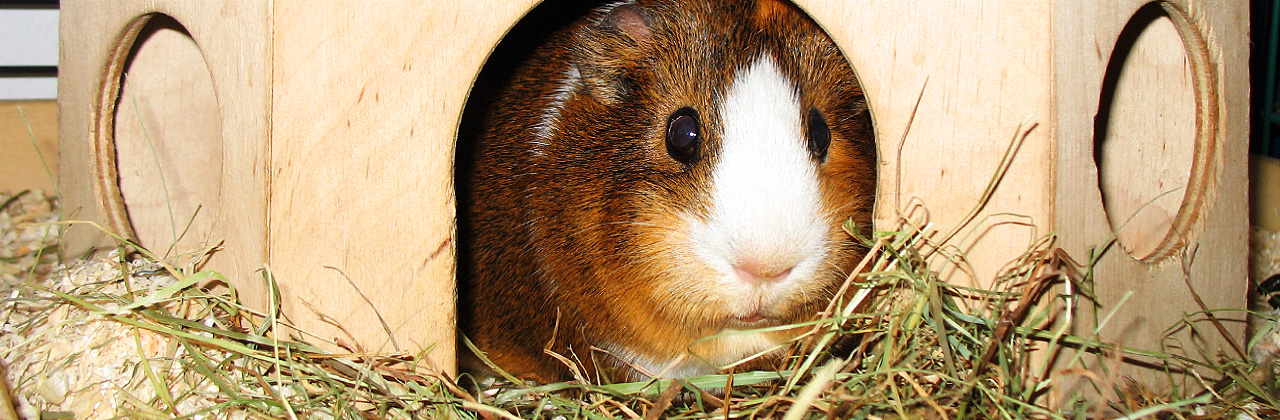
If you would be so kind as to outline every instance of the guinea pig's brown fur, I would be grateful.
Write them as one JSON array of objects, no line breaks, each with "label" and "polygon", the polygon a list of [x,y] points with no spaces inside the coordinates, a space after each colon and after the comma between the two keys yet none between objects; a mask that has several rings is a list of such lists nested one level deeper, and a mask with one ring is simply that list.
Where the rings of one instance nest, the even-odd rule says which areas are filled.
[{"label": "guinea pig's brown fur", "polygon": [[[548,39],[514,75],[484,120],[465,185],[460,185],[461,265],[460,323],[464,333],[498,366],[516,375],[546,381],[569,379],[569,369],[543,351],[550,350],[618,379],[639,379],[647,375],[684,376],[715,372],[718,366],[770,348],[782,347],[802,329],[755,333],[742,331],[808,321],[825,307],[864,251],[839,226],[850,217],[861,226],[870,225],[875,185],[876,152],[870,117],[860,84],[842,54],[816,23],[787,1],[637,0],[605,6]],[[773,173],[772,147],[802,174],[794,176],[802,190],[811,179],[811,193],[792,196],[791,186],[765,187],[772,178],[792,178],[786,171],[728,189],[724,174]],[[778,80],[788,80],[779,102],[799,106],[752,108]],[[737,133],[800,133],[768,140],[783,146],[744,145],[755,140]],[[751,116],[783,108],[784,128]],[[747,367],[774,367],[781,352],[775,350]]]}]

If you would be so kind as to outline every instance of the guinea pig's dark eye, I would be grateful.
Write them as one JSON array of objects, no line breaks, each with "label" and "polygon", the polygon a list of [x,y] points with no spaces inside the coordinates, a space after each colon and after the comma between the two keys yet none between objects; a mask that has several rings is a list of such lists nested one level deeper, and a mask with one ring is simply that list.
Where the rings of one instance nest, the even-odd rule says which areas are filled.
[{"label": "guinea pig's dark eye", "polygon": [[821,112],[815,108],[811,108],[807,116],[808,134],[808,146],[815,159],[821,161],[824,159],[830,144],[830,129]]},{"label": "guinea pig's dark eye", "polygon": [[700,142],[700,121],[696,111],[688,107],[683,107],[671,114],[668,121],[666,136],[666,145],[667,151],[672,158],[684,164],[689,165],[693,163],[698,159]]}]

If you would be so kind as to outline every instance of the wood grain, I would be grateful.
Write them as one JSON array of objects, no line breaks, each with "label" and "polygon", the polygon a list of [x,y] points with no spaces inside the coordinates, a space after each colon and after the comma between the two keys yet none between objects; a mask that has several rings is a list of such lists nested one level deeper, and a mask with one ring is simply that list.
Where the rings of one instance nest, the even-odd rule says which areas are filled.
[{"label": "wood grain", "polygon": [[[378,8],[361,7],[359,2],[279,3],[274,12],[276,43],[273,56],[272,197],[270,205],[271,260],[278,278],[307,280],[283,282],[284,309],[320,335],[353,339],[369,351],[413,351],[433,345],[431,356],[440,366],[452,366],[455,291],[453,283],[455,260],[454,230],[453,149],[462,109],[473,80],[490,51],[504,33],[533,5],[533,1],[494,1],[466,3],[381,2]],[[319,314],[343,321],[346,332],[324,325]]]}]

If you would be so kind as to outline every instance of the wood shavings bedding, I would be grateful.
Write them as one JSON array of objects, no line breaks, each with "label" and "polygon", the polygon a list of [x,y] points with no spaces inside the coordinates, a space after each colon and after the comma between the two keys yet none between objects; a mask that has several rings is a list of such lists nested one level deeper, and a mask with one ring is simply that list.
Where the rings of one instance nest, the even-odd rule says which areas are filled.
[{"label": "wood shavings bedding", "polygon": [[[118,415],[117,408],[129,405],[129,400],[147,401],[156,395],[139,365],[144,358],[154,363],[151,368],[167,376],[177,374],[161,360],[172,357],[177,349],[171,347],[167,338],[93,314],[83,307],[67,304],[54,293],[30,287],[19,287],[9,292],[7,302],[8,307],[0,345],[5,351],[3,358],[19,404],[19,416],[36,419],[40,412],[72,413],[78,419],[109,418]],[[73,295],[126,293],[119,268],[109,260],[75,262],[69,267],[60,267],[43,285],[50,290]],[[155,289],[176,280],[167,276],[131,276],[129,281],[136,287]]]},{"label": "wood shavings bedding", "polygon": [[[3,298],[0,318],[0,355],[18,418],[29,419],[69,416],[80,420],[135,417],[129,413],[170,416],[149,405],[157,395],[146,370],[154,371],[168,386],[168,394],[193,391],[213,395],[216,391],[211,384],[184,387],[184,370],[172,361],[185,350],[170,338],[103,317],[77,305],[69,304],[58,293],[74,296],[119,296],[133,292],[144,294],[177,281],[156,264],[139,260],[122,264],[116,252],[97,259],[56,263],[57,226],[46,224],[57,220],[56,201],[34,192],[20,196],[0,194],[0,203],[10,202],[0,213],[0,294]],[[183,398],[174,411],[190,414],[215,403],[203,398]],[[100,301],[95,303],[107,311],[122,304]],[[207,414],[196,418],[227,418]],[[183,308],[170,307],[171,312],[180,313]]]},{"label": "wood shavings bedding", "polygon": [[57,221],[56,199],[48,198],[40,191],[29,191],[24,193],[12,194],[0,193],[0,288],[6,290],[15,286],[25,280],[38,281],[49,274],[56,259],[56,248],[58,241],[57,227],[48,223]]}]

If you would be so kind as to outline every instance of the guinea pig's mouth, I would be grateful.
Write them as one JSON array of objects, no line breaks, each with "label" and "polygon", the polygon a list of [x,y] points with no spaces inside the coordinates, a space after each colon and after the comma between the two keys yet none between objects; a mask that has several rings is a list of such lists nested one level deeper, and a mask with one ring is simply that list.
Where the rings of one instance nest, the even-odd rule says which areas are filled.
[{"label": "guinea pig's mouth", "polygon": [[726,328],[739,329],[755,329],[775,326],[783,324],[784,320],[778,317],[767,314],[762,311],[758,310],[744,315],[736,315],[729,318],[726,323]]},{"label": "guinea pig's mouth", "polygon": [[724,319],[727,328],[736,329],[754,329],[770,327],[785,324],[789,317],[766,296],[760,295],[750,298],[735,310],[729,310]]}]

